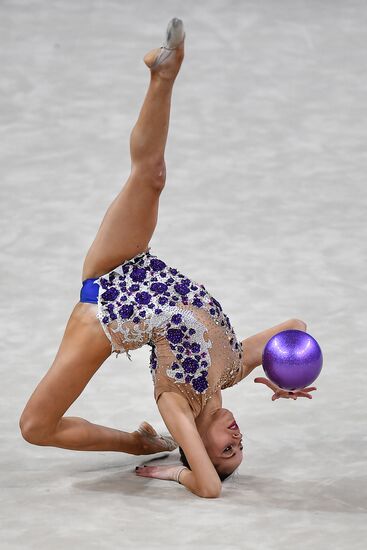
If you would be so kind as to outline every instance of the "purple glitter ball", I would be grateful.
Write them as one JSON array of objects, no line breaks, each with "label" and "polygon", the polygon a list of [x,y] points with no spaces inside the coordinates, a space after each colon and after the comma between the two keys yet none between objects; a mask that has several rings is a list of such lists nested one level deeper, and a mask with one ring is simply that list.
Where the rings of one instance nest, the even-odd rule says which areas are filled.
[{"label": "purple glitter ball", "polygon": [[271,338],[264,347],[262,361],[263,368],[267,377],[281,388],[289,390],[294,390],[301,389],[313,383],[319,375],[321,371],[323,362],[323,357],[321,349],[317,341],[309,334],[303,331],[297,330],[286,330],[278,333]]}]

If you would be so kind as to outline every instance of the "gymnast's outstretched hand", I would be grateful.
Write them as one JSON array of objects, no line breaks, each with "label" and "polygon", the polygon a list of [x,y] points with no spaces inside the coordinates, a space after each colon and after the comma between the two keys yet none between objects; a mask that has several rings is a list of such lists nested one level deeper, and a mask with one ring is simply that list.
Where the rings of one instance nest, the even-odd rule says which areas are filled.
[{"label": "gymnast's outstretched hand", "polygon": [[266,378],[262,377],[254,378],[254,383],[262,383],[266,385],[275,392],[272,397],[273,401],[279,398],[287,398],[287,399],[291,398],[295,400],[299,397],[306,397],[312,400],[312,395],[307,393],[318,389],[314,387],[303,388],[299,390],[291,391],[286,390],[279,387],[275,384]]},{"label": "gymnast's outstretched hand", "polygon": [[135,474],[142,477],[159,478],[157,479],[177,481],[177,475],[183,468],[182,464],[178,465],[172,465],[150,466],[139,466],[135,468]]}]

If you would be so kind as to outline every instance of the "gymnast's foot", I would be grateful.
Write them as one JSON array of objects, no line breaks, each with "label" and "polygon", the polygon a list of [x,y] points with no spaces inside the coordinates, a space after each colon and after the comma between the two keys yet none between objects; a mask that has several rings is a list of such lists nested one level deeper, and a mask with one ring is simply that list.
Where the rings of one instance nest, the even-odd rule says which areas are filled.
[{"label": "gymnast's foot", "polygon": [[142,455],[159,453],[160,452],[170,452],[177,448],[177,444],[170,435],[165,436],[158,434],[148,422],[142,422],[137,430],[133,433],[137,440],[137,446],[139,450],[138,454]]},{"label": "gymnast's foot", "polygon": [[152,76],[159,75],[160,78],[170,80],[175,79],[178,73],[184,57],[184,47],[185,35],[183,23],[180,19],[174,18],[168,23],[165,42],[160,48],[156,48],[147,53],[144,57],[144,63],[147,65],[151,72]]}]

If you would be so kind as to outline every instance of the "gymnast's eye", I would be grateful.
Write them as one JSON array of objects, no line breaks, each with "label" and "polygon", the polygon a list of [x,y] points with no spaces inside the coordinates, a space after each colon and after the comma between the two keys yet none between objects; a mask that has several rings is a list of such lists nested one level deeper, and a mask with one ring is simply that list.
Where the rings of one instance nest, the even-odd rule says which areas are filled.
[{"label": "gymnast's eye", "polygon": [[226,453],[230,452],[231,450],[232,452],[232,447],[233,449],[232,445],[229,445],[229,446],[225,448],[223,452]]}]

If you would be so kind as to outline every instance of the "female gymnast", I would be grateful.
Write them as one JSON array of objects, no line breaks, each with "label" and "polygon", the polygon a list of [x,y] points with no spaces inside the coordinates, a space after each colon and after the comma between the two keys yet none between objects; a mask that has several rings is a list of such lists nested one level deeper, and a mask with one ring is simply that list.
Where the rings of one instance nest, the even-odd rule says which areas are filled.
[{"label": "female gymnast", "polygon": [[[212,498],[220,496],[222,481],[238,467],[243,457],[242,435],[234,417],[230,411],[222,407],[221,390],[238,383],[261,364],[263,347],[274,334],[287,329],[306,330],[306,323],[297,319],[291,319],[239,342],[228,318],[220,304],[202,284],[197,283],[150,252],[149,244],[157,222],[159,197],[164,188],[166,176],[164,154],[168,131],[172,90],[184,57],[185,34],[182,21],[174,17],[168,24],[164,45],[147,53],[143,59],[150,71],[150,83],[137,121],[130,135],[131,171],[125,184],[108,209],[84,261],[80,301],[75,306],[67,323],[63,337],[53,363],[30,397],[19,422],[22,435],[29,443],[75,450],[119,451],[135,455],[143,455],[174,450],[179,444],[183,465],[136,467],[136,475],[177,481],[198,496]],[[154,397],[163,420],[172,436],[161,436],[146,421],[131,433],[94,424],[83,419],[64,415],[102,364],[113,353],[127,353],[145,344],[151,346],[150,367],[154,385]],[[271,399],[307,397],[314,388],[289,393],[264,378],[256,378],[255,382],[264,383],[274,391]]]}]

